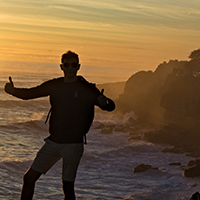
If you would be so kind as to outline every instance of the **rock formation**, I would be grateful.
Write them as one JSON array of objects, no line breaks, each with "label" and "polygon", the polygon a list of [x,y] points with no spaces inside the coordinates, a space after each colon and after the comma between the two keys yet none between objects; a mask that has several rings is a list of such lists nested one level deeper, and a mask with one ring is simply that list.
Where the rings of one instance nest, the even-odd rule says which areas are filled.
[{"label": "rock formation", "polygon": [[134,173],[138,173],[147,171],[149,169],[158,170],[158,168],[156,167],[152,167],[151,165],[141,164],[137,166],[134,168]]},{"label": "rock formation", "polygon": [[141,71],[136,73],[130,77],[126,83],[124,90],[124,93],[120,95],[116,101],[118,110],[123,112],[127,112],[134,111],[139,118],[143,120],[156,122],[162,119],[162,113],[164,109],[160,105],[160,89],[165,82],[167,76],[172,73],[175,68],[179,68],[183,66],[185,62],[180,62],[176,60],[174,61],[169,61],[168,63],[164,62],[165,63],[160,64],[154,72],[150,71]]},{"label": "rock formation", "polygon": [[194,161],[190,161],[187,166],[184,170],[184,176],[187,177],[193,177],[200,176],[200,160],[196,160]]}]

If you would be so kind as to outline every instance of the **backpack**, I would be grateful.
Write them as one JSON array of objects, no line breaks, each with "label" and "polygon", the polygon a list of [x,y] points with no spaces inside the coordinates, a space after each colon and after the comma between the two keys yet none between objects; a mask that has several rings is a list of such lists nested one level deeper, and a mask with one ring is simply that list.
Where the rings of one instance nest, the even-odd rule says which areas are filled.
[{"label": "backpack", "polygon": [[[77,76],[78,79],[83,83],[89,87],[95,89],[96,88],[95,85],[95,84],[90,83],[85,79],[81,76]],[[44,123],[46,124],[47,123],[49,118],[52,111],[52,105],[47,115],[46,119]],[[84,144],[87,144],[87,141],[86,134],[83,135],[84,139]],[[98,90],[98,89],[95,90],[99,91]]]}]

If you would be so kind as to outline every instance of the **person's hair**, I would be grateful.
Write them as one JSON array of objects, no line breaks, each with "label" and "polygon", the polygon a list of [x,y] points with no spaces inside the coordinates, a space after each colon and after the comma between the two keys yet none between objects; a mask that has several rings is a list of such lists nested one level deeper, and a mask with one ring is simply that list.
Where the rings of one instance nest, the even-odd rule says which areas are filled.
[{"label": "person's hair", "polygon": [[78,54],[74,53],[76,52],[69,51],[65,53],[64,53],[61,58],[61,62],[63,63],[64,59],[69,59],[74,58],[78,61],[76,62],[79,63],[79,58]]}]

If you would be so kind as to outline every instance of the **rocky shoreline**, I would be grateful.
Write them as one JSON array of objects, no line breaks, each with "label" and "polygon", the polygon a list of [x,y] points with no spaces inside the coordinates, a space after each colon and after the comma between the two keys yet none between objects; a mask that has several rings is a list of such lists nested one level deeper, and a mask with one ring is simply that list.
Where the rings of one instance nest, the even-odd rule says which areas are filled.
[{"label": "rocky shoreline", "polygon": [[183,175],[186,177],[199,177],[200,175],[200,159],[196,159],[200,156],[200,148],[198,138],[199,138],[198,133],[198,131],[194,132],[192,130],[188,130],[175,126],[165,126],[161,128],[162,129],[147,132],[144,134],[144,138],[149,141],[153,143],[160,144],[168,144],[172,146],[173,147],[167,148],[161,151],[165,153],[167,152],[174,153],[185,153],[187,157],[188,156],[192,157],[195,159],[188,162],[187,166],[183,166],[179,168],[183,171]]},{"label": "rocky shoreline", "polygon": [[199,134],[197,129],[195,133],[193,130],[187,130],[176,126],[170,125],[172,126],[163,126],[161,129],[157,130],[149,131],[144,134],[144,138],[149,141],[153,143],[160,144],[168,144],[174,146],[171,148],[167,148],[163,150],[163,152],[180,153],[186,153],[188,157],[189,156],[196,158],[200,157],[200,151],[199,140],[198,142]]},{"label": "rocky shoreline", "polygon": [[[196,159],[200,156],[200,148],[199,143],[197,138],[199,134],[194,134],[193,132],[186,130],[176,126],[165,126],[158,128],[151,124],[145,124],[138,121],[130,117],[126,124],[105,124],[101,123],[96,126],[95,129],[101,129],[101,133],[106,134],[111,134],[115,132],[120,132],[129,133],[129,140],[146,140],[150,142],[155,144],[166,145],[170,145],[170,147],[165,148],[161,151],[164,153],[184,153],[188,156],[195,158],[189,162],[186,166],[181,166],[181,163],[178,161],[174,163],[169,163],[169,165],[174,165],[179,166],[180,170],[182,170],[185,177],[191,177],[200,176],[200,159]],[[139,165],[134,167],[134,173],[143,172],[149,169],[159,170],[158,168],[147,164],[142,163]]]}]

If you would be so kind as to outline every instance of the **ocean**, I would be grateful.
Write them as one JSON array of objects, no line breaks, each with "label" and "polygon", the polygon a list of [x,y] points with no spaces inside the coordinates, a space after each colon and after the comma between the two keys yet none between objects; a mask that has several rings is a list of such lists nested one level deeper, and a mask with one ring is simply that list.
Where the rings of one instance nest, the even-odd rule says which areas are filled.
[{"label": "ocean", "polygon": [[[101,113],[97,111],[95,117],[94,122],[87,136],[88,144],[84,146],[84,154],[79,167],[75,184],[76,196],[78,200],[113,200],[117,199],[128,200],[184,200],[190,197],[194,193],[199,191],[200,182],[200,178],[185,178],[179,166],[172,166],[168,163],[176,162],[180,162],[182,166],[186,166],[188,161],[192,159],[184,154],[164,153],[162,151],[166,146],[156,145],[144,140],[130,140],[130,133],[118,132],[113,132],[109,134],[101,133],[101,130],[96,128],[100,123],[109,124],[123,124],[127,122],[130,116],[136,119],[134,113],[129,113],[124,116],[117,116],[112,113],[105,112]],[[44,138],[48,137],[48,125],[44,124],[45,118],[49,110],[50,106],[47,98],[43,98],[24,101],[9,95],[4,92],[4,86],[10,75],[16,87],[32,87],[37,85],[48,79],[61,76],[60,71],[53,68],[55,64],[50,64],[38,63],[38,65],[26,62],[0,61],[0,68],[1,72],[0,81],[0,136],[1,140],[0,147],[0,200],[8,200],[19,199],[22,183],[23,175],[32,162],[37,152],[44,142]],[[61,160],[49,170],[47,174],[42,176],[37,182],[34,197],[35,200],[63,200],[61,174]],[[159,170],[150,169],[142,173],[133,173],[133,168],[141,164],[148,164],[158,168]]]}]

